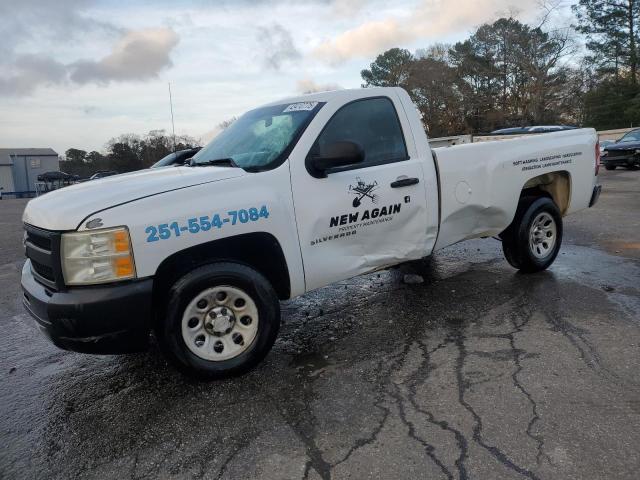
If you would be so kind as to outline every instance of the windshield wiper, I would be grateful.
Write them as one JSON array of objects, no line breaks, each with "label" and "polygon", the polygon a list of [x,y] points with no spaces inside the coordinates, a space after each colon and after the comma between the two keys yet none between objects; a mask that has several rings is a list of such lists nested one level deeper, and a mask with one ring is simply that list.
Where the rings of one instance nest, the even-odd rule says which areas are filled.
[{"label": "windshield wiper", "polygon": [[227,166],[235,168],[242,168],[231,158],[221,158],[219,159],[215,159],[198,162],[191,162],[191,166],[195,167],[202,166]]}]

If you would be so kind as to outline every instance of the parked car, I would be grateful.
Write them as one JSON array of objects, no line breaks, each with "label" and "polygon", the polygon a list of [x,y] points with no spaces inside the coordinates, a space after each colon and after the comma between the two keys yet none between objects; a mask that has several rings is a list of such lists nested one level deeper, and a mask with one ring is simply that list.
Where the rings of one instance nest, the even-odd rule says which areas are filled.
[{"label": "parked car", "polygon": [[118,175],[119,173],[120,172],[112,171],[99,171],[95,173],[87,180],[94,180],[107,177],[109,176]]},{"label": "parked car", "polygon": [[625,167],[631,170],[637,170],[640,166],[640,128],[630,131],[614,143],[606,147],[602,157],[602,163],[606,170],[613,170],[619,167]]},{"label": "parked car", "polygon": [[525,274],[544,270],[553,263],[562,245],[563,217],[595,205],[601,191],[598,182],[599,152],[596,131],[587,129],[431,149],[416,106],[402,88],[370,88],[319,93],[277,101],[249,111],[197,153],[188,166],[140,171],[94,185],[78,184],[29,202],[23,214],[27,260],[22,271],[22,301],[41,329],[58,347],[89,353],[124,353],[145,349],[152,330],[165,356],[182,372],[206,379],[238,375],[257,365],[272,348],[280,326],[280,302],[332,283],[422,257],[463,240],[499,235],[507,262]]},{"label": "parked car", "polygon": [[37,175],[37,181],[42,182],[55,182],[59,181],[68,182],[77,180],[79,177],[76,175],[69,174],[61,171],[51,171],[47,172]]},{"label": "parked car", "polygon": [[605,151],[606,147],[607,147],[610,145],[615,144],[615,141],[613,140],[600,140],[599,144],[600,146],[601,155],[603,155]]},{"label": "parked car", "polygon": [[196,147],[173,152],[167,155],[152,165],[150,168],[156,168],[170,166],[176,166],[183,165],[195,155],[203,147]]},{"label": "parked car", "polygon": [[492,131],[489,135],[521,135],[526,134],[547,133],[575,129],[579,128],[574,126],[556,125],[551,125],[547,126],[536,126],[518,127],[506,128]]}]

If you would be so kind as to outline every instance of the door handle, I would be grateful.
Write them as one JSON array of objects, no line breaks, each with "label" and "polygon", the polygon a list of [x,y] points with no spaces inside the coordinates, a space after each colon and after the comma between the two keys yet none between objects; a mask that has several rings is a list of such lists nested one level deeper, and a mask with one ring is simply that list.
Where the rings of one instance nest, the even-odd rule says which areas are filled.
[{"label": "door handle", "polygon": [[419,179],[417,178],[405,178],[394,181],[390,184],[391,188],[397,188],[414,185],[419,183]]}]

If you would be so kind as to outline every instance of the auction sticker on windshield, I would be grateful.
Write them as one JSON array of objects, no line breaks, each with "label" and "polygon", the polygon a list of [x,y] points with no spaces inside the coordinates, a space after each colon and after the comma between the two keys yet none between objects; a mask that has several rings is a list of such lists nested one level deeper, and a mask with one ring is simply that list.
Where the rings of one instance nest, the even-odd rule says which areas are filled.
[{"label": "auction sticker on windshield", "polygon": [[300,102],[291,104],[286,107],[283,111],[283,113],[293,112],[298,111],[308,111],[313,110],[317,106],[319,102],[315,101],[316,102]]}]

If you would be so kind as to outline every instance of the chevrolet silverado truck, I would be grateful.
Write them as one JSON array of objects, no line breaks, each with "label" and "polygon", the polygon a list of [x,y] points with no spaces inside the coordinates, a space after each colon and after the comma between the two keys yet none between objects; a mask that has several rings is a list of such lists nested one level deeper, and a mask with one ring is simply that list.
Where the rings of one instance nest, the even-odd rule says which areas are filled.
[{"label": "chevrolet silverado truck", "polygon": [[42,331],[59,348],[90,353],[114,354],[144,350],[153,335],[166,358],[182,372],[207,380],[244,373],[263,359],[274,343],[280,324],[280,301],[364,273],[421,258],[465,239],[499,236],[507,262],[526,274],[543,270],[552,264],[561,246],[564,216],[592,206],[598,199],[599,150],[594,129],[579,129],[514,139],[431,149],[417,110],[404,90],[397,88],[372,88],[319,93],[275,102],[247,112],[200,151],[184,166],[140,171],[67,187],[28,202],[23,217],[27,260],[22,271],[23,303]]}]

